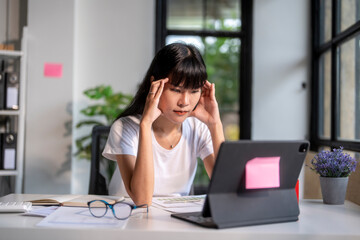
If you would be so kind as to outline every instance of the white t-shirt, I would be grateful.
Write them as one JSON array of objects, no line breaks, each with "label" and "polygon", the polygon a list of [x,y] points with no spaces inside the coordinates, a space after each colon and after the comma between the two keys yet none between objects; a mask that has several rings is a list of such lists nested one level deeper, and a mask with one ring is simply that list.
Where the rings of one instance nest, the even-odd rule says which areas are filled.
[{"label": "white t-shirt", "polygon": [[[155,184],[154,185],[154,196],[171,195],[177,194],[184,195],[188,195],[195,176],[197,165],[197,157],[203,159],[213,153],[213,147],[210,132],[206,125],[199,120],[193,117],[188,117],[182,124],[182,135],[180,140],[176,146],[170,150],[164,148],[157,142],[152,129],[152,140]],[[135,116],[129,116],[118,119],[113,124],[110,131],[106,145],[103,152],[104,157],[111,160],[116,161],[116,155],[121,155],[123,154],[136,156],[138,151],[140,115]],[[109,186],[109,195],[115,195],[128,196],[123,183],[119,169],[117,167],[111,180]]]}]

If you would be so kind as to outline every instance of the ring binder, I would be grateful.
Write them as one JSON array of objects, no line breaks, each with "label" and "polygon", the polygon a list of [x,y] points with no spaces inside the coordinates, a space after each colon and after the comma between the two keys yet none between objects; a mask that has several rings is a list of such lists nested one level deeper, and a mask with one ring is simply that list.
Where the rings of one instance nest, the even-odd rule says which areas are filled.
[{"label": "ring binder", "polygon": [[0,110],[4,109],[5,107],[5,71],[4,73],[5,67],[5,62],[4,60],[0,60]]},{"label": "ring binder", "polygon": [[3,150],[2,152],[3,146],[2,148],[3,144],[3,133],[0,133],[0,170],[4,169],[3,168],[3,153],[2,155]]},{"label": "ring binder", "polygon": [[18,101],[19,87],[19,81],[18,74],[14,72],[9,72],[5,73],[5,89],[6,93],[5,106],[6,109],[10,109],[17,110],[19,107]]},{"label": "ring binder", "polygon": [[6,133],[2,134],[2,145],[1,149],[2,161],[2,169],[9,170],[15,170],[16,168],[16,148],[17,138],[16,133]]}]

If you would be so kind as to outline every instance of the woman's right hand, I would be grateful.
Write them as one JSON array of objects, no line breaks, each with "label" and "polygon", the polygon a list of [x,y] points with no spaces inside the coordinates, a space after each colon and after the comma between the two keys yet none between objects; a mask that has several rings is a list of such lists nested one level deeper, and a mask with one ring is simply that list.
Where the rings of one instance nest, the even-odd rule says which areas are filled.
[{"label": "woman's right hand", "polygon": [[166,83],[170,80],[167,78],[163,79],[157,80],[156,81],[152,81],[152,82],[149,93],[148,93],[143,113],[142,118],[142,122],[146,122],[150,124],[152,124],[161,114],[161,110],[158,108],[159,100],[163,91],[165,83]]}]

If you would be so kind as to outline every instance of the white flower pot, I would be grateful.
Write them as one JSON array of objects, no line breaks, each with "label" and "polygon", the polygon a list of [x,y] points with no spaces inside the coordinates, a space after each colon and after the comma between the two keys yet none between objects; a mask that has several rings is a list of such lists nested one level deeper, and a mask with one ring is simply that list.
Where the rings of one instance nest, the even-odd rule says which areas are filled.
[{"label": "white flower pot", "polygon": [[337,178],[327,177],[320,177],[320,180],[321,190],[323,198],[323,202],[326,204],[338,204],[336,205],[344,204],[346,193],[348,181],[348,177],[341,177]]}]

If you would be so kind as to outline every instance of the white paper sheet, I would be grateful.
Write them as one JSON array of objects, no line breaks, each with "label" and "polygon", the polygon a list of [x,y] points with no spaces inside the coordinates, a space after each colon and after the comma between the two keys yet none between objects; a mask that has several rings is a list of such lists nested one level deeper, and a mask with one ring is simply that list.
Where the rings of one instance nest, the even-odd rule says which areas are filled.
[{"label": "white paper sheet", "polygon": [[59,206],[51,206],[47,207],[39,206],[32,206],[30,210],[28,212],[21,214],[24,216],[33,216],[44,217],[48,216],[54,212],[58,207]]},{"label": "white paper sheet", "polygon": [[202,211],[203,206],[205,198],[206,195],[197,195],[195,196],[171,197],[154,197],[152,201],[154,207],[158,208],[174,213],[194,212],[198,212]]},{"label": "white paper sheet", "polygon": [[36,225],[41,227],[76,228],[108,228],[108,227],[112,228],[116,227],[117,228],[123,228],[126,224],[128,220],[119,220],[114,217],[111,211],[108,208],[107,214],[101,218],[97,218],[91,215],[88,208],[70,207],[59,207],[59,208]]}]

